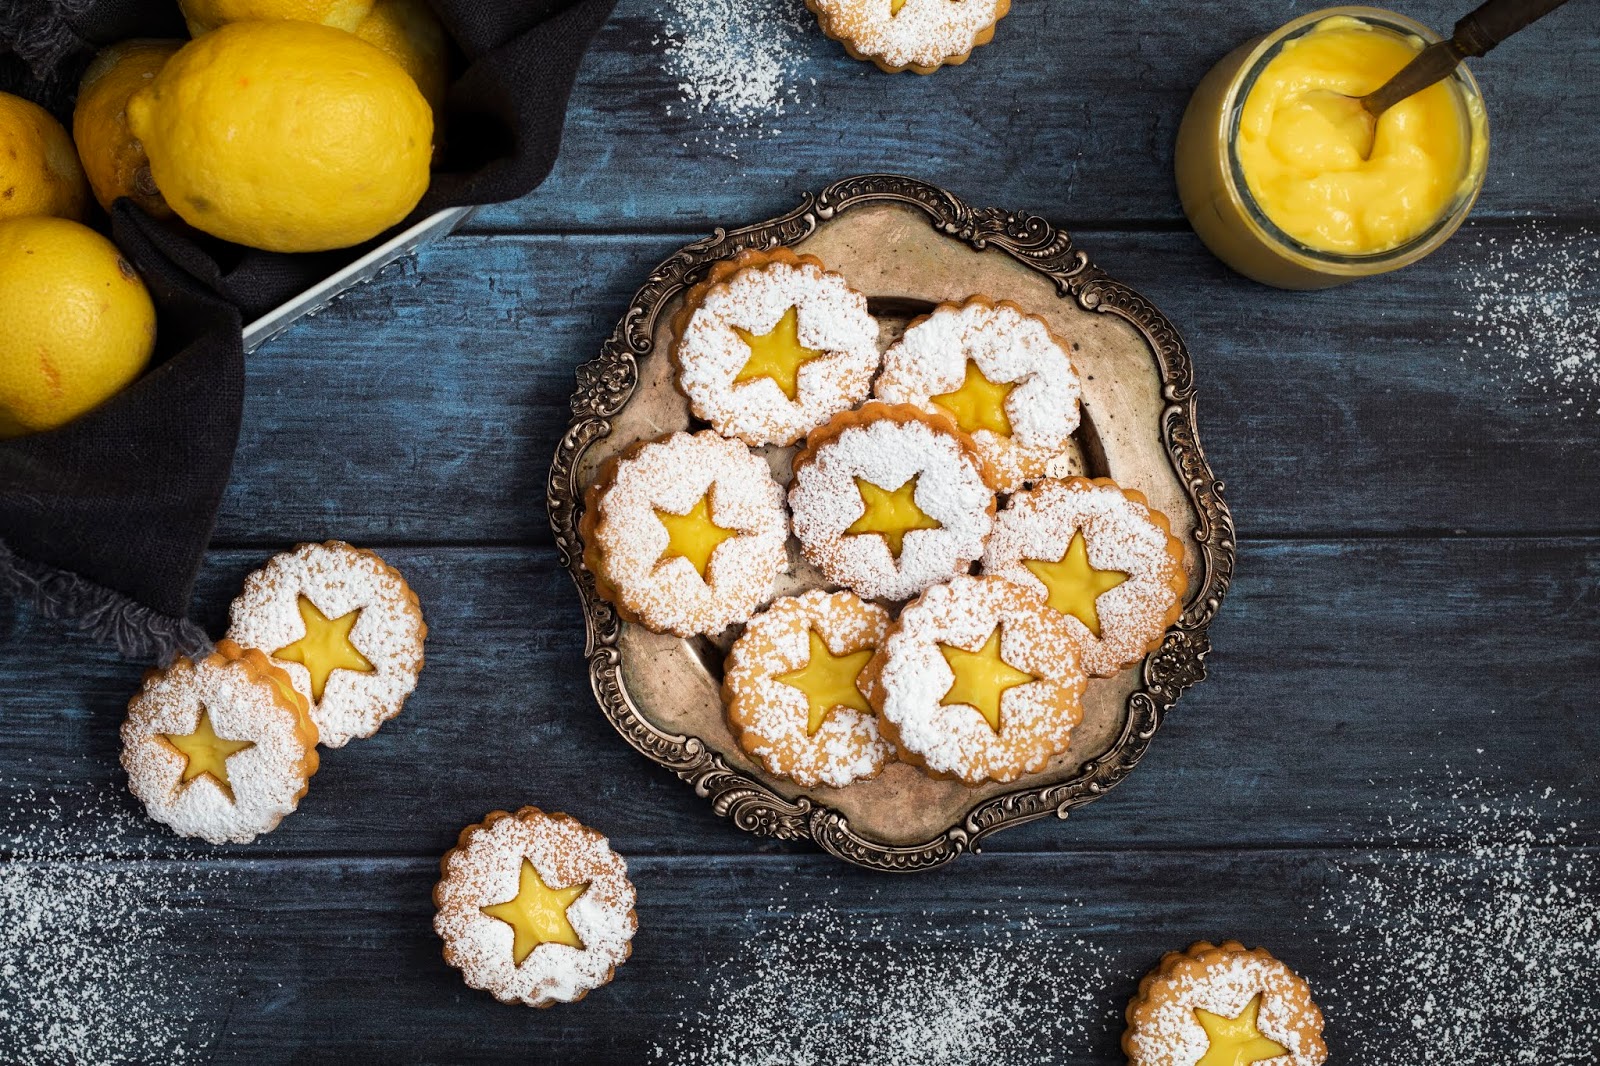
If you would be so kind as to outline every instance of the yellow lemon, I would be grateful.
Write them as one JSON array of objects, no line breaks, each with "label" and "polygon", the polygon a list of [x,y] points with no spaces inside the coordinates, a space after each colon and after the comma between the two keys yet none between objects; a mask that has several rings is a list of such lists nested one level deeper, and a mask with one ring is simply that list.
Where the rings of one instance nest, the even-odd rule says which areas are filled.
[{"label": "yellow lemon", "polygon": [[76,153],[63,125],[41,107],[20,97],[0,92],[0,219],[37,215],[82,219],[88,204],[88,187]]},{"label": "yellow lemon", "polygon": [[81,223],[43,216],[0,220],[0,376],[0,439],[58,427],[100,405],[136,379],[148,364],[155,341],[155,310],[142,280],[111,242]]},{"label": "yellow lemon", "polygon": [[225,24],[244,21],[285,19],[321,24],[352,32],[374,7],[374,0],[178,0],[191,35],[196,38]]},{"label": "yellow lemon", "polygon": [[154,217],[169,217],[172,213],[154,183],[144,147],[128,128],[126,105],[132,94],[153,80],[171,56],[185,43],[177,40],[137,39],[119,43],[98,53],[81,80],[73,120],[73,139],[95,197],[107,211],[118,197],[129,196]]},{"label": "yellow lemon", "polygon": [[448,80],[448,41],[443,27],[425,0],[377,0],[370,13],[354,30],[356,36],[378,47],[397,61],[413,79],[434,111],[437,125]]},{"label": "yellow lemon", "polygon": [[300,252],[341,248],[367,240],[405,218],[427,189],[432,143],[432,112],[414,82],[398,64],[379,49],[345,32],[302,21],[234,22],[189,43],[170,60],[150,85],[134,94],[126,106],[130,129],[144,144],[155,183],[173,210],[190,225],[223,239],[271,251]]}]

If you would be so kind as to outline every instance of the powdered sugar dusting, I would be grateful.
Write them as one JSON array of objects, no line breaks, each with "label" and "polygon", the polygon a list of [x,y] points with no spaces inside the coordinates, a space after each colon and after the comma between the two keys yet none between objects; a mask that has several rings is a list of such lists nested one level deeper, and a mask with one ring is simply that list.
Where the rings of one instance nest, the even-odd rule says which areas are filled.
[{"label": "powdered sugar dusting", "polygon": [[[635,891],[626,874],[626,863],[610,847],[604,836],[564,815],[548,815],[532,807],[470,829],[462,843],[447,856],[436,894],[435,929],[445,942],[447,960],[461,970],[468,986],[488,991],[503,1001],[542,1005],[554,1001],[570,1003],[609,980],[615,967],[627,959],[637,923],[634,915]],[[482,908],[517,898],[523,859],[531,862],[543,882],[552,889],[586,883],[589,887],[566,909],[566,917],[583,945],[582,949],[559,943],[538,943],[519,966],[513,956],[514,932],[509,924],[483,913]]]},{"label": "powdered sugar dusting", "polygon": [[1128,497],[1121,489],[1081,479],[1046,481],[1013,496],[997,517],[995,531],[985,548],[983,571],[1007,578],[1046,596],[1049,592],[1043,581],[1024,564],[1027,560],[1057,561],[1064,557],[1075,535],[1081,531],[1089,561],[1096,569],[1122,572],[1128,579],[1097,596],[1095,607],[1101,632],[1098,638],[1077,616],[1062,614],[1087,671],[1107,677],[1143,657],[1153,642],[1161,640],[1184,585],[1180,543],[1152,518],[1152,508]]},{"label": "powdered sugar dusting", "polygon": [[[227,930],[210,924],[198,935],[189,916],[221,895],[229,877],[225,868],[194,862],[167,837],[158,856],[139,816],[125,808],[111,789],[74,793],[70,812],[56,798],[27,791],[13,795],[0,819],[0,839],[8,856],[0,865],[0,1033],[4,1033],[4,1060],[17,1063],[184,1063],[210,1060],[213,1032],[200,1019],[217,1013],[216,984],[195,969],[197,959],[220,957],[218,938],[226,944]],[[184,950],[199,935],[208,941],[205,953]]]},{"label": "powdered sugar dusting", "polygon": [[742,136],[765,137],[778,131],[773,119],[810,110],[805,93],[810,86],[802,82],[798,72],[813,45],[814,23],[799,0],[671,0],[656,11],[662,23],[662,36],[652,43],[662,46],[668,74],[674,79],[682,103],[679,107],[717,122],[704,136],[709,140]]},{"label": "powdered sugar dusting", "polygon": [[888,629],[889,612],[848,592],[829,593],[812,589],[800,596],[783,598],[749,622],[727,658],[725,689],[729,721],[744,750],[761,760],[770,772],[789,777],[806,787],[821,783],[837,788],[877,773],[893,758],[893,747],[881,737],[875,715],[840,705],[832,709],[814,734],[809,734],[810,702],[801,689],[778,680],[779,676],[804,667],[810,660],[811,633],[816,632],[834,656],[878,649]]},{"label": "powdered sugar dusting", "polygon": [[[983,479],[977,459],[960,439],[916,418],[905,422],[870,404],[861,411],[871,420],[849,425],[797,458],[789,495],[794,531],[807,558],[831,579],[868,598],[903,599],[967,569],[980,555],[992,524],[993,493]],[[844,533],[866,511],[856,477],[887,491],[894,492],[916,477],[915,504],[942,528],[916,529],[906,532],[898,561],[882,535]]]},{"label": "powdered sugar dusting", "polygon": [[1469,296],[1470,307],[1453,312],[1459,322],[1463,365],[1484,367],[1506,387],[1519,391],[1530,390],[1544,395],[1555,409],[1576,416],[1600,416],[1600,235],[1586,228],[1557,234],[1540,222],[1529,222],[1505,237],[1482,236],[1477,240],[1478,260],[1460,274],[1460,283]]},{"label": "powdered sugar dusting", "polygon": [[1017,891],[1017,902],[956,930],[924,922],[904,913],[884,922],[837,909],[830,901],[800,900],[746,917],[753,928],[734,960],[714,960],[710,1011],[680,1022],[681,1030],[655,1047],[654,1060],[681,1066],[997,1066],[1008,1063],[1088,1061],[1120,1025],[1118,995],[1126,978],[1093,939],[1008,912],[1037,904],[1037,889]]},{"label": "powdered sugar dusting", "polygon": [[1434,846],[1388,848],[1336,865],[1318,904],[1322,924],[1332,924],[1336,936],[1324,945],[1332,963],[1321,998],[1330,1016],[1340,1016],[1346,1062],[1382,1062],[1389,1066],[1589,1066],[1600,1059],[1600,865],[1591,850],[1573,847],[1586,817],[1577,801],[1544,787],[1511,793],[1453,774],[1446,787],[1442,822],[1437,797],[1416,789],[1388,820],[1384,839],[1422,839]]},{"label": "powdered sugar dusting", "polygon": [[[717,632],[747,619],[771,593],[773,582],[787,567],[787,523],[782,492],[765,460],[740,443],[707,430],[697,433],[679,432],[623,456],[616,464],[613,481],[599,490],[596,536],[604,576],[627,609],[637,614],[647,627],[683,636]],[[718,527],[739,534],[719,544],[710,558],[704,580],[689,559],[676,557],[661,561],[671,536],[655,511],[684,515],[709,494],[709,517]]]},{"label": "powdered sugar dusting", "polygon": [[1012,432],[1008,438],[983,427],[973,434],[979,452],[1001,476],[1000,491],[1012,491],[1030,480],[1051,472],[1052,459],[1062,458],[1079,423],[1080,384],[1067,352],[1042,320],[1011,305],[974,298],[961,305],[943,305],[910,326],[900,340],[884,354],[883,369],[874,387],[875,397],[891,403],[909,403],[937,413],[931,397],[960,389],[970,361],[990,383],[1015,383],[1003,403]]},{"label": "powdered sugar dusting", "polygon": [[[198,836],[212,843],[245,843],[272,829],[295,808],[316,765],[308,729],[302,729],[302,711],[293,710],[271,680],[257,675],[247,663],[215,654],[198,663],[180,657],[168,669],[150,674],[131,704],[121,729],[123,762],[131,792],[142,801],[151,817],[185,836]],[[163,735],[186,736],[194,733],[203,712],[219,738],[252,743],[226,759],[229,790],[208,773],[185,782],[181,779],[188,761]],[[264,657],[255,659],[265,669]]]},{"label": "powdered sugar dusting", "polygon": [[[735,436],[753,446],[790,443],[839,412],[852,408],[866,398],[879,360],[877,323],[868,312],[866,298],[849,287],[842,277],[810,263],[779,263],[743,269],[709,291],[689,319],[674,352],[679,384],[699,415],[724,435]],[[766,378],[735,384],[752,351],[735,328],[760,337],[771,332],[790,308],[795,308],[800,345],[825,353],[801,365],[796,378],[796,397],[792,401],[773,379]]]},{"label": "powdered sugar dusting", "polygon": [[[422,665],[426,631],[416,597],[399,574],[374,553],[339,542],[299,544],[293,551],[277,555],[247,578],[243,589],[231,606],[228,639],[271,655],[305,636],[307,628],[298,608],[303,595],[329,620],[360,611],[348,639],[374,668],[368,673],[339,668],[328,675],[321,701],[312,701],[311,715],[325,747],[343,747],[350,739],[371,737],[384,722],[397,715],[414,688]],[[301,694],[311,701],[310,672],[302,663],[275,659]]]},{"label": "powdered sugar dusting", "polygon": [[[1072,731],[1082,717],[1081,696],[1087,682],[1059,615],[1036,596],[1001,578],[962,576],[928,590],[905,609],[867,673],[868,693],[882,716],[891,740],[936,773],[953,774],[972,785],[986,780],[1007,781],[1042,768],[1050,757],[1067,749]],[[977,709],[961,703],[941,703],[956,679],[939,646],[944,644],[974,652],[982,647],[999,628],[1001,658],[1007,665],[1033,675],[1035,679],[1006,690],[999,701],[1000,730],[996,731]]]},{"label": "powdered sugar dusting", "polygon": [[1006,0],[908,0],[898,13],[892,13],[890,0],[811,0],[829,35],[846,41],[858,51],[893,67],[932,67],[971,51],[981,33],[993,26],[1003,13]]}]

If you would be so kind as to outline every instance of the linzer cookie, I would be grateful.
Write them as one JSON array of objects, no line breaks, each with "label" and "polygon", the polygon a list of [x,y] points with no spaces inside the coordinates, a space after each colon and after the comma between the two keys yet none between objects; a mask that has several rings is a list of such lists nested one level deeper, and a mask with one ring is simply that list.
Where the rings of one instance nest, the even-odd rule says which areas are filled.
[{"label": "linzer cookie", "polygon": [[1322,1035],[1323,1018],[1304,980],[1264,949],[1248,950],[1236,940],[1217,945],[1201,942],[1182,952],[1168,953],[1156,969],[1144,977],[1126,1012],[1127,1028],[1121,1041],[1130,1066],[1235,1066],[1259,1062],[1273,1066],[1321,1066],[1329,1057]]},{"label": "linzer cookie", "polygon": [[242,646],[261,649],[289,674],[295,688],[307,697],[324,745],[342,748],[350,739],[371,737],[384,722],[396,716],[415,687],[423,662],[423,646],[427,631],[416,596],[399,573],[372,552],[337,541],[304,544],[276,556],[246,579],[243,590],[231,605],[229,638]]},{"label": "linzer cookie", "polygon": [[545,1007],[557,1002],[573,1002],[610,981],[617,966],[628,958],[637,924],[634,908],[636,896],[623,859],[613,851],[605,837],[569,816],[528,806],[513,814],[498,810],[460,832],[457,846],[444,855],[433,897],[437,911],[433,926],[444,943],[444,960],[461,971],[468,986],[489,992],[503,1002]]},{"label": "linzer cookie", "polygon": [[1004,782],[1041,769],[1052,756],[1066,750],[1082,714],[1081,698],[1087,681],[1060,616],[1034,593],[1002,578],[963,576],[931,588],[905,607],[859,681],[880,718],[881,729],[903,758],[936,776],[957,777],[970,786],[990,781]]},{"label": "linzer cookie", "polygon": [[997,22],[1009,12],[1010,0],[807,0],[807,6],[816,16],[825,35],[842,43],[851,57],[872,62],[887,73],[908,70],[927,75],[943,65],[958,65],[965,62],[974,48],[991,42]]},{"label": "linzer cookie", "polygon": [[962,572],[980,556],[992,525],[995,499],[971,440],[948,418],[908,406],[872,403],[838,416],[808,436],[805,446],[795,456],[789,498],[794,533],[806,558],[830,580],[870,599],[904,599]]},{"label": "linzer cookie", "polygon": [[673,323],[674,341],[671,350],[679,388],[689,399],[695,414],[721,433],[755,446],[792,443],[839,412],[851,409],[867,397],[879,361],[877,323],[868,312],[866,299],[816,258],[779,247],[769,251],[751,250],[713,265],[707,279],[690,289]]},{"label": "linzer cookie", "polygon": [[180,657],[170,667],[146,674],[141,691],[131,700],[121,729],[122,759],[131,790],[152,817],[182,835],[200,837],[212,843],[245,843],[272,829],[297,806],[318,766],[317,735],[305,698],[264,654],[220,640],[214,653],[197,662]]},{"label": "linzer cookie", "polygon": [[877,775],[893,757],[893,749],[880,734],[875,714],[858,686],[858,677],[881,643],[889,625],[889,612],[848,592],[827,593],[813,589],[799,596],[780,599],[750,621],[727,657],[723,693],[729,724],[744,751],[757,759],[772,773],[790,778],[805,787],[821,784],[838,787]]},{"label": "linzer cookie", "polygon": [[1005,577],[1046,596],[1051,606],[1062,614],[1085,669],[1094,676],[1109,676],[1140,660],[1163,640],[1166,629],[1180,617],[1186,584],[1183,543],[1171,534],[1168,518],[1150,505],[1139,491],[1123,489],[1109,479],[1072,478],[1060,481],[1046,481],[1013,496],[999,515],[984,554],[983,573]]},{"label": "linzer cookie", "polygon": [[751,616],[771,594],[773,583],[787,568],[787,523],[782,494],[765,461],[743,444],[708,430],[697,433],[682,432],[631,447],[605,463],[587,493],[580,528],[587,566],[596,577],[597,590],[627,618],[653,630],[684,636],[716,633]]},{"label": "linzer cookie", "polygon": [[1051,472],[1062,473],[1079,420],[1080,384],[1065,343],[1055,337],[1042,319],[1022,311],[1016,304],[975,296],[960,304],[944,304],[910,324],[901,339],[886,352],[873,395],[888,403],[904,403],[950,416],[971,438],[993,474],[997,491],[1009,492]]}]

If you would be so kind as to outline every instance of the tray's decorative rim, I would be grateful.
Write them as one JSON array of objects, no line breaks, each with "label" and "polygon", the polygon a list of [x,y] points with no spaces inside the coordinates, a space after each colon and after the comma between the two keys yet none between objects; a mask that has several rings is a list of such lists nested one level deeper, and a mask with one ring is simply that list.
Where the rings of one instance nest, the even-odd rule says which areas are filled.
[{"label": "tray's decorative rim", "polygon": [[[778,218],[732,230],[720,230],[677,251],[652,271],[595,360],[578,367],[570,425],[558,444],[548,480],[547,507],[556,546],[578,588],[585,615],[587,661],[595,695],[608,720],[635,749],[679,776],[712,802],[715,811],[751,833],[787,840],[810,839],[839,858],[870,868],[904,873],[939,866],[972,849],[989,833],[1055,813],[1059,817],[1107,792],[1132,772],[1178,695],[1204,677],[1204,659],[1210,649],[1207,629],[1232,581],[1235,559],[1234,522],[1198,441],[1192,361],[1176,329],[1146,298],[1093,265],[1068,234],[1037,216],[970,206],[950,192],[914,178],[879,173],[838,181]],[[922,210],[935,229],[978,250],[998,248],[1052,280],[1059,294],[1087,310],[1119,316],[1143,336],[1155,355],[1163,383],[1162,435],[1169,459],[1196,511],[1201,583],[1162,645],[1145,658],[1140,687],[1129,695],[1127,723],[1114,745],[1068,780],[1044,786],[1022,786],[979,803],[958,823],[920,844],[891,846],[856,834],[841,813],[806,796],[788,800],[727,762],[697,737],[661,731],[638,710],[621,681],[620,620],[612,606],[595,593],[594,580],[583,565],[577,526],[583,493],[575,478],[586,449],[610,432],[612,417],[627,403],[638,383],[638,358],[650,352],[660,312],[708,264],[743,250],[798,243],[824,222],[858,206],[887,201]]]}]

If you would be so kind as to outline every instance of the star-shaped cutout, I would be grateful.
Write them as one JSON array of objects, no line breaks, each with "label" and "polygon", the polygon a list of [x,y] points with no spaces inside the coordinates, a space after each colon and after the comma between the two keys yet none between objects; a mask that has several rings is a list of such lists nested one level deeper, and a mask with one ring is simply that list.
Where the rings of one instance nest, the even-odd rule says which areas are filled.
[{"label": "star-shaped cutout", "polygon": [[891,17],[898,15],[908,1],[909,0],[890,0],[890,5]]},{"label": "star-shaped cutout", "polygon": [[1209,1039],[1209,1048],[1196,1066],[1244,1066],[1288,1054],[1287,1049],[1261,1034],[1256,1023],[1261,999],[1258,993],[1239,1015],[1232,1019],[1197,1008],[1194,1013]]},{"label": "star-shaped cutout", "polygon": [[254,747],[255,742],[226,739],[216,734],[206,710],[202,709],[194,732],[186,735],[161,734],[161,738],[184,755],[186,762],[180,783],[185,786],[200,776],[209,774],[222,788],[230,803],[235,799],[227,769],[227,759],[233,755]]},{"label": "star-shaped cutout", "polygon": [[360,673],[373,673],[374,667],[350,640],[350,634],[363,608],[359,608],[330,621],[305,595],[298,598],[298,609],[306,632],[299,640],[272,653],[273,658],[300,663],[309,671],[313,702],[321,702],[328,678],[334,670],[345,669]]},{"label": "star-shaped cutout", "polygon": [[1098,638],[1101,634],[1096,602],[1099,596],[1125,582],[1129,576],[1121,571],[1095,569],[1088,559],[1086,545],[1082,532],[1078,531],[1074,535],[1063,558],[1055,563],[1045,560],[1025,559],[1022,563],[1047,586],[1049,605],[1061,613],[1075,616]]},{"label": "star-shaped cutout", "polygon": [[539,943],[564,944],[581,950],[585,946],[566,916],[567,909],[590,887],[588,882],[561,888],[548,888],[532,863],[524,857],[521,868],[518,894],[509,901],[480,907],[482,914],[510,924],[514,932],[513,955],[515,964],[520,965]]},{"label": "star-shaped cutout", "polygon": [[874,653],[872,648],[837,656],[833,655],[822,637],[813,629],[809,631],[809,658],[804,667],[775,677],[778,682],[798,689],[805,694],[809,702],[807,735],[815,735],[830,712],[840,706],[871,714],[871,707],[857,686],[857,678]]},{"label": "star-shaped cutout", "polygon": [[940,702],[942,706],[967,705],[977,710],[997,734],[1000,730],[1000,706],[1003,695],[1012,688],[1037,680],[1036,676],[1013,667],[1001,657],[1002,626],[997,625],[981,649],[974,652],[943,643],[937,645],[955,677]]},{"label": "star-shaped cutout", "polygon": [[964,383],[955,391],[933,396],[932,402],[950,413],[963,431],[970,434],[986,429],[1001,437],[1010,437],[1011,427],[1005,406],[1009,394],[1017,387],[1017,383],[993,383],[982,374],[975,361],[967,360]]},{"label": "star-shaped cutout", "polygon": [[799,342],[797,309],[791,306],[768,334],[756,335],[735,325],[734,330],[750,349],[752,353],[733,382],[736,386],[764,378],[772,379],[792,402],[798,396],[798,372],[803,365],[826,354],[824,350],[807,349]]},{"label": "star-shaped cutout", "polygon": [[854,478],[864,506],[863,514],[844,531],[845,535],[876,534],[883,536],[894,559],[898,561],[903,549],[905,535],[910,531],[943,528],[941,523],[927,515],[915,502],[915,492],[919,475],[914,475],[896,490],[886,490],[860,477]]},{"label": "star-shaped cutout", "polygon": [[710,495],[709,490],[686,514],[680,515],[658,509],[654,513],[668,532],[668,544],[656,562],[657,566],[673,558],[685,558],[692,564],[702,580],[706,580],[709,563],[716,550],[722,543],[739,535],[733,531],[716,525],[710,515]]}]

